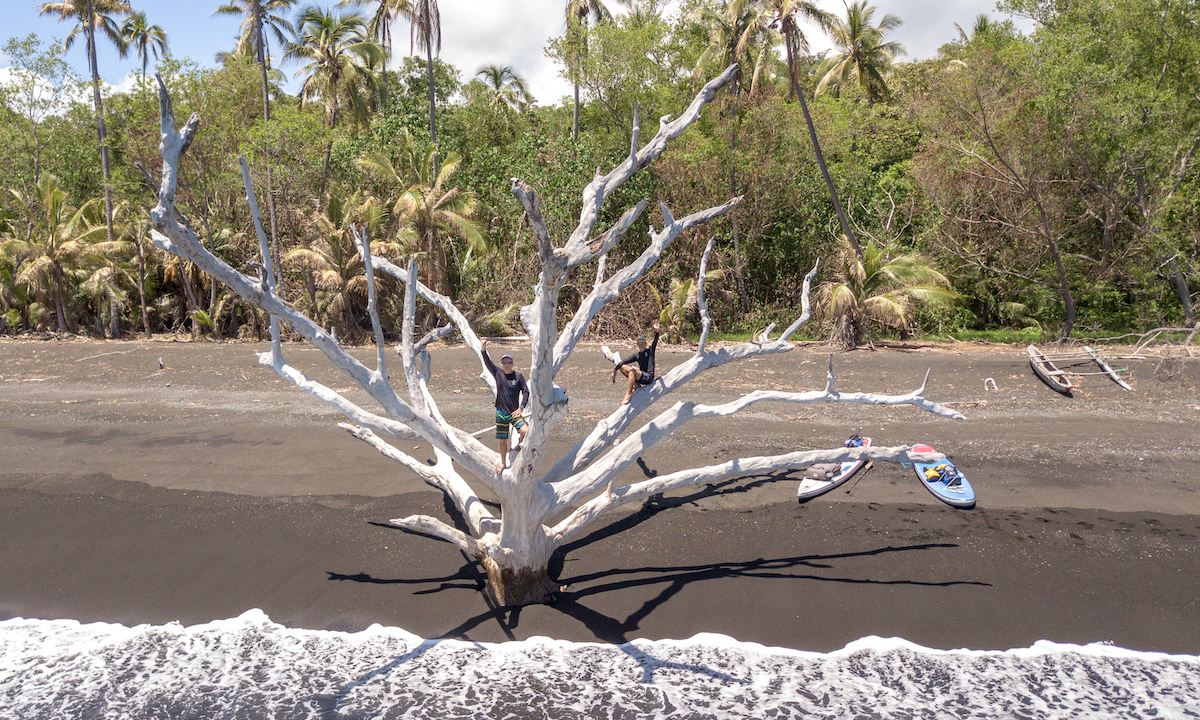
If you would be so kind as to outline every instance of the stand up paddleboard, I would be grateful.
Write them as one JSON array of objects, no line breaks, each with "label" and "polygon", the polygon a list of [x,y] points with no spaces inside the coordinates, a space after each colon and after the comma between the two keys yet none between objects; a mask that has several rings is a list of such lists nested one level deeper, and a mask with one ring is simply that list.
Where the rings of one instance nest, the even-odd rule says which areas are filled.
[{"label": "stand up paddleboard", "polygon": [[[976,503],[975,492],[965,476],[946,458],[933,463],[914,463],[913,467],[922,484],[938,499],[950,506],[963,509],[972,509]],[[929,453],[936,452],[931,446],[924,444],[913,445],[913,452]]]},{"label": "stand up paddleboard", "polygon": [[[798,501],[802,504],[814,498],[824,494],[840,486],[864,468],[869,461],[865,460],[832,463],[816,464],[807,469],[805,477],[801,482],[798,489]],[[855,435],[844,443],[844,447],[870,447],[872,438],[865,438]]]}]

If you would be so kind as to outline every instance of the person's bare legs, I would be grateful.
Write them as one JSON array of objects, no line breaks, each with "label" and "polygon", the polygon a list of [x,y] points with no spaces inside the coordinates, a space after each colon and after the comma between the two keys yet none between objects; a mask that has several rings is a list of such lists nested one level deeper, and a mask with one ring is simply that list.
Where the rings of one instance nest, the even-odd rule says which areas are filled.
[{"label": "person's bare legs", "polygon": [[508,447],[509,443],[507,438],[502,439],[498,439],[500,459],[500,463],[495,469],[496,473],[499,474],[506,468],[507,464]]},{"label": "person's bare legs", "polygon": [[619,370],[628,377],[627,391],[621,405],[628,404],[631,400],[633,394],[637,388],[637,382],[640,378],[641,374],[640,368],[623,365]]}]

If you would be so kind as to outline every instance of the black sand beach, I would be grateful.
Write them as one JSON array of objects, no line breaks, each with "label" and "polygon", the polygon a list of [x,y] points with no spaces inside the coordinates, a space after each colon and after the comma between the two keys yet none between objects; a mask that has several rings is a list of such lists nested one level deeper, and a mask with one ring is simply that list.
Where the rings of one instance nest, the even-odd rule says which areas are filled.
[{"label": "black sand beach", "polygon": [[[0,616],[138,623],[201,623],[258,608],[288,626],[353,631],[381,622],[425,636],[497,641],[541,635],[577,641],[682,638],[709,631],[766,644],[827,652],[866,635],[897,636],[931,647],[989,649],[1027,646],[1040,639],[1077,643],[1104,641],[1135,649],[1200,655],[1200,472],[1194,454],[1200,408],[1200,359],[1154,358],[1113,363],[1130,369],[1132,393],[1098,376],[1085,377],[1074,398],[1059,397],[1031,375],[1023,348],[987,345],[917,346],[834,354],[839,390],[909,392],[932,367],[927,397],[959,408],[969,419],[955,423],[909,408],[757,405],[742,417],[698,424],[653,448],[645,462],[660,473],[745,456],[838,445],[854,429],[886,445],[928,441],[969,475],[981,499],[975,511],[954,510],[939,503],[902,467],[879,464],[853,486],[801,506],[794,501],[798,474],[699,486],[610,518],[560,556],[553,571],[567,588],[556,605],[497,611],[485,602],[479,570],[450,545],[387,527],[386,520],[419,512],[445,518],[442,496],[338,428],[336,415],[255,362],[264,345],[167,342],[0,341]],[[714,371],[673,401],[730,399],[756,387],[802,390],[823,387],[828,350],[815,346]],[[448,419],[472,431],[489,425],[491,402],[472,355],[462,348],[435,349],[433,389]],[[621,394],[598,350],[583,347],[558,379],[572,396],[572,416],[560,426],[563,450],[619,402]],[[288,345],[289,360],[337,388],[349,388],[309,347]],[[679,363],[689,351],[660,349],[660,367]]]}]

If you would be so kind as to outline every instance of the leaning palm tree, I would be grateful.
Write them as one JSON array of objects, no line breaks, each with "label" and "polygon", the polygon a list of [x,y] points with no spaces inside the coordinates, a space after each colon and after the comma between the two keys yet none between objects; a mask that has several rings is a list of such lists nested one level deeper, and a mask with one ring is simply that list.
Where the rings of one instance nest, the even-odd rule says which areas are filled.
[{"label": "leaning palm tree", "polygon": [[145,11],[140,11],[127,18],[120,27],[120,33],[123,45],[128,49],[132,49],[141,61],[142,65],[142,79],[144,82],[150,54],[157,60],[168,52],[168,42],[166,32],[158,25],[150,24]]},{"label": "leaning palm tree", "polygon": [[831,341],[846,349],[855,349],[871,325],[886,326],[906,335],[918,304],[951,305],[957,296],[950,288],[950,281],[931,262],[916,252],[903,253],[871,238],[863,248],[861,256],[854,251],[843,236],[842,279],[822,284],[818,292],[818,305],[825,317],[833,322]]},{"label": "leaning palm tree", "polygon": [[104,241],[106,227],[97,208],[98,200],[90,201],[77,210],[71,207],[57,177],[47,172],[30,193],[9,189],[15,200],[27,217],[39,219],[26,238],[11,237],[0,240],[0,251],[10,257],[21,257],[24,261],[13,281],[50,300],[56,309],[58,333],[71,332],[65,307],[72,275],[86,259],[101,261],[108,255],[122,252],[128,248],[128,243]]},{"label": "leaning palm tree", "polygon": [[491,98],[490,105],[503,105],[519,111],[527,107],[532,101],[532,97],[529,92],[525,80],[514,69],[511,65],[505,66],[491,65],[483,66],[475,75],[487,89],[487,95]]},{"label": "leaning palm tree", "polygon": [[443,295],[450,295],[450,287],[446,248],[440,237],[450,233],[465,239],[473,252],[482,253],[488,250],[487,242],[478,223],[472,217],[478,205],[474,194],[449,185],[450,178],[458,168],[461,159],[455,154],[449,155],[439,169],[435,165],[437,152],[432,143],[423,146],[415,140],[408,130],[403,129],[400,149],[401,163],[397,165],[381,152],[369,152],[360,158],[356,163],[369,174],[398,193],[391,207],[393,223],[413,231],[420,251],[426,258],[421,264],[427,285]]},{"label": "leaning palm tree", "polygon": [[800,53],[809,51],[808,39],[797,23],[798,19],[808,20],[828,32],[834,23],[833,17],[821,10],[811,0],[762,0],[762,6],[768,11],[759,16],[759,21],[777,25],[784,40],[789,81],[789,95],[798,99],[814,150],[815,157],[825,182],[844,234],[857,255],[862,254],[855,235],[841,204],[826,163],[804,93],[799,83],[797,60]]},{"label": "leaning palm tree", "polygon": [[383,61],[383,49],[368,37],[365,19],[354,13],[333,13],[316,6],[308,6],[302,10],[297,19],[296,39],[288,46],[285,59],[305,63],[294,75],[305,77],[300,93],[302,106],[314,101],[322,101],[325,111],[325,126],[329,134],[318,197],[324,197],[327,182],[333,139],[332,132],[344,111],[356,120],[365,117],[369,92],[363,92],[373,86],[373,77],[370,71],[371,64]]},{"label": "leaning palm tree", "polygon": [[95,109],[102,170],[104,178],[105,214],[108,241],[114,241],[112,193],[112,187],[107,138],[96,51],[96,30],[100,30],[109,38],[124,56],[125,50],[119,29],[115,18],[130,16],[134,11],[129,4],[120,0],[64,0],[60,2],[43,2],[39,7],[40,14],[58,15],[60,20],[76,23],[64,41],[64,50],[70,48],[81,31],[85,36],[93,87],[93,101]]},{"label": "leaning palm tree", "polygon": [[859,0],[846,6],[846,19],[834,18],[831,28],[831,34],[839,50],[822,64],[818,72],[823,75],[816,89],[817,96],[829,89],[837,96],[843,88],[858,85],[871,101],[890,99],[890,92],[885,79],[895,58],[907,53],[899,42],[884,40],[886,36],[903,24],[904,20],[893,14],[886,14],[877,25],[871,25],[877,8],[867,5],[867,0]]},{"label": "leaning palm tree", "polygon": [[[566,0],[565,11],[566,31],[575,51],[575,65],[580,65],[587,54],[587,39],[586,30],[589,23],[603,23],[612,21],[612,15],[604,0]],[[578,141],[579,117],[579,87],[578,68],[572,71],[574,89],[574,104],[572,134],[573,141]],[[615,0],[620,4],[628,4],[623,0]]]}]

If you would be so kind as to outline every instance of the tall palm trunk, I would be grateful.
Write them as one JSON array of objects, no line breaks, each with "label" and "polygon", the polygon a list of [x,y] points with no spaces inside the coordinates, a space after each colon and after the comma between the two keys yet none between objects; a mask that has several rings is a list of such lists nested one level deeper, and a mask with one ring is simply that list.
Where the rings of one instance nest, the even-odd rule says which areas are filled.
[{"label": "tall palm trunk", "polygon": [[93,84],[93,96],[102,169],[104,178],[105,210],[107,229],[107,239],[110,243],[114,241],[113,211],[111,181],[107,140],[107,131],[105,122],[96,51],[94,0],[88,0],[87,7],[86,29],[87,49]]},{"label": "tall palm trunk", "polygon": [[138,266],[138,285],[140,304],[143,322],[144,333],[149,340],[152,336],[148,314],[145,287],[146,265],[143,244],[143,238],[140,228],[135,235],[135,242],[137,254]]},{"label": "tall palm trunk", "polygon": [[120,335],[120,312],[116,297],[110,295],[109,300],[109,337],[116,340]]},{"label": "tall palm trunk", "polygon": [[824,179],[842,229],[855,253],[861,258],[863,254],[862,250],[844,212],[826,164],[815,129],[813,121],[802,90],[799,85],[795,65],[794,50],[793,46],[794,40],[789,33],[785,33],[788,70],[791,82],[792,89],[799,101],[814,150],[815,156]]},{"label": "tall palm trunk", "polygon": [[[267,191],[267,204],[271,237],[274,271],[276,281],[277,291],[282,294],[283,290],[283,279],[277,219],[272,179],[270,137],[268,133],[265,168]],[[271,122],[268,73],[265,50],[265,39],[263,29],[261,0],[253,0],[253,8],[258,60],[260,66],[264,116],[265,123],[269,126]]]},{"label": "tall palm trunk", "polygon": [[61,335],[69,332],[64,303],[63,299],[62,286],[63,281],[61,268],[56,263],[52,265],[52,280],[54,300],[57,318],[58,331]]},{"label": "tall palm trunk", "polygon": [[[736,180],[736,163],[738,111],[741,89],[739,68],[739,76],[734,79],[729,147],[731,152],[731,159],[729,169],[729,193],[731,197],[737,195]],[[729,213],[735,252],[735,275],[737,282],[739,301],[743,312],[749,311],[749,299],[745,289],[743,266],[744,265],[737,219],[737,211]]]},{"label": "tall palm trunk", "polygon": [[[580,106],[579,95],[579,68],[586,54],[586,46],[582,45],[586,42],[586,36],[581,35],[580,28],[576,27],[574,31],[576,42],[575,64],[576,66],[572,74],[574,96],[573,113],[572,138],[573,142],[577,142],[578,138]],[[568,27],[568,33],[572,32],[572,28]]]},{"label": "tall palm trunk", "polygon": [[329,136],[328,136],[319,189],[318,200],[323,206],[331,161],[331,156],[333,140],[333,134],[337,119],[338,111],[335,104],[330,113]]},{"label": "tall palm trunk", "polygon": [[429,86],[429,116],[431,144],[435,146],[433,158],[433,178],[435,182],[439,171],[439,160],[436,148],[437,140],[436,133],[434,77],[432,47],[432,42],[427,42],[427,63]]},{"label": "tall palm trunk", "polygon": [[[730,107],[730,197],[736,196],[738,192],[737,172],[738,128],[738,106],[742,93],[742,69],[739,66],[737,76],[733,78],[733,101]],[[742,270],[742,237],[738,232],[738,215],[736,210],[730,212],[730,227],[733,231],[733,274],[738,280],[738,301],[742,308],[742,312],[750,311],[750,299],[746,292],[745,277]]]},{"label": "tall palm trunk", "polygon": [[579,84],[577,79],[575,79],[574,86],[574,99],[572,141],[578,141],[579,117]]}]

